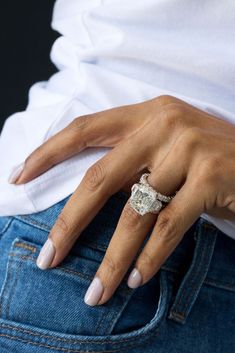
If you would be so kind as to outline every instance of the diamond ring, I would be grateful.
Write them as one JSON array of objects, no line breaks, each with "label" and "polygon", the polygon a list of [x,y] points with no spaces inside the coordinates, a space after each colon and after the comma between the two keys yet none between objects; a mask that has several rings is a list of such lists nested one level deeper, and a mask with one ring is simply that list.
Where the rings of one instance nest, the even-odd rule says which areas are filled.
[{"label": "diamond ring", "polygon": [[159,212],[165,205],[163,203],[168,203],[172,200],[175,195],[171,196],[167,196],[162,194],[158,192],[148,183],[147,178],[150,173],[146,173],[141,176],[139,183],[134,183],[131,189],[130,204],[135,211],[141,215],[143,215],[150,212],[155,214]]}]

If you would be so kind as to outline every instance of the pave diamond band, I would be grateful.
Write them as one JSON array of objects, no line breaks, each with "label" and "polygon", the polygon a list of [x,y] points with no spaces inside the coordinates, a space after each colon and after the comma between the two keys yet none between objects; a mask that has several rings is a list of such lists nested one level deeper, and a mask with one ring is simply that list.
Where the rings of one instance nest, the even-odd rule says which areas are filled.
[{"label": "pave diamond band", "polygon": [[167,203],[171,201],[175,195],[171,196],[166,196],[155,190],[154,190],[152,186],[148,183],[147,178],[150,174],[151,173],[144,173],[141,177],[139,182],[142,184],[147,186],[153,190],[156,194],[157,199],[159,200]]},{"label": "pave diamond band", "polygon": [[139,183],[134,183],[131,189],[130,204],[135,211],[141,215],[148,213],[158,213],[166,205],[162,203],[169,203],[175,195],[171,196],[166,196],[158,192],[148,183],[147,178],[150,173],[146,173],[141,176]]}]

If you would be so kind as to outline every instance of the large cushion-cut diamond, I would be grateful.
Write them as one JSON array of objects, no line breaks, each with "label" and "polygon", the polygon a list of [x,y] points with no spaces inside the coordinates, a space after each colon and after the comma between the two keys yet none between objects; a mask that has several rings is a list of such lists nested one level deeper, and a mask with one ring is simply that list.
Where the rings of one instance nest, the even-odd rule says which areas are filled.
[{"label": "large cushion-cut diamond", "polygon": [[139,184],[134,184],[132,187],[131,191],[132,191],[130,199],[131,206],[140,214],[143,215],[148,212],[154,208],[160,209],[162,205],[160,201],[156,199],[156,194],[149,188],[145,185]]}]

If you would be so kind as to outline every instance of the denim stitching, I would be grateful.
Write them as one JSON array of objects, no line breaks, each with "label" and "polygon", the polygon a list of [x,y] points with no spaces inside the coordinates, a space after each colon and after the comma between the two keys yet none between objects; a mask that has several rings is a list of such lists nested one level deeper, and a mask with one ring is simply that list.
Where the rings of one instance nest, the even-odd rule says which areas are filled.
[{"label": "denim stitching", "polygon": [[[116,322],[117,323],[120,317],[120,316],[123,312],[123,311],[128,303],[132,297],[135,290],[133,290],[130,292],[127,293],[131,295],[124,301],[124,302],[121,309],[121,314],[119,311],[119,316]],[[114,319],[116,319],[116,317],[115,312],[112,318],[111,317],[109,328],[108,326],[108,330],[109,334],[112,327],[112,331],[115,326],[113,325],[115,324]]]},{"label": "denim stitching", "polygon": [[6,232],[12,221],[12,218],[10,218],[7,222],[4,227],[0,232],[0,236],[1,236]]},{"label": "denim stitching", "polygon": [[31,225],[35,226],[40,229],[47,232],[50,232],[50,228],[47,225],[34,220],[29,217],[27,217],[22,215],[20,216],[16,216],[12,217],[14,218],[19,221],[20,221],[29,225]]},{"label": "denim stitching", "polygon": [[20,247],[25,249],[28,250],[33,251],[31,252],[36,252],[36,247],[32,246],[26,244],[21,242],[18,242],[14,244],[16,247]]},{"label": "denim stitching", "polygon": [[[9,257],[7,264],[6,271],[5,279],[4,277],[3,289],[1,293],[0,304],[0,317],[3,317],[3,311],[4,295],[7,290],[7,286],[9,282],[9,279],[11,279],[13,271],[12,270],[13,263],[12,262]],[[9,302],[10,298],[10,296],[8,299]],[[7,307],[8,303],[8,301],[6,304]]]},{"label": "denim stitching", "polygon": [[[235,285],[232,285],[228,283],[226,283],[219,281],[218,280],[211,277],[207,277],[204,281],[203,283],[206,284],[210,285],[214,287],[222,288],[231,290],[235,290]],[[174,274],[180,275],[180,271],[174,269],[163,265],[161,268],[162,270],[170,272]]]},{"label": "denim stitching", "polygon": [[[105,319],[106,319],[111,322],[106,330],[110,335],[110,329],[113,324],[117,314],[116,313],[115,311],[111,311],[111,309],[108,313],[104,312],[100,321],[96,329],[95,333],[96,335],[98,331],[104,320]],[[120,305],[120,308],[118,314],[122,313],[127,303],[130,299],[132,295],[133,291],[128,288],[125,292],[124,292],[124,288],[122,292],[121,293],[125,293],[130,297],[124,303]]]},{"label": "denim stitching", "polygon": [[[31,219],[30,217],[22,216],[15,216],[12,218],[14,218],[19,221],[28,224],[26,225],[30,225],[34,226],[39,229],[47,232],[48,233],[50,232],[51,228],[50,229],[47,225]],[[106,251],[107,247],[106,245],[102,244],[98,244],[94,242],[91,240],[83,240],[83,238],[80,242],[85,245],[88,245],[93,248],[96,249],[103,251]]]},{"label": "denim stitching", "polygon": [[[182,287],[181,297],[179,298],[178,305],[176,305],[180,307],[187,291],[187,290],[189,286],[190,288],[194,281],[194,285],[191,289],[189,297],[185,302],[182,309],[182,312],[178,312],[178,313],[183,315],[184,316],[186,315],[187,305],[188,307],[189,299],[195,294],[194,290],[197,286],[198,282],[202,276],[200,271],[202,267],[202,261],[201,261],[199,266],[197,267],[195,272],[194,272],[195,276],[194,277],[191,275],[187,286],[185,285],[183,289]],[[204,259],[204,256],[206,249],[205,245],[201,253],[201,258]],[[191,269],[192,271],[192,268]],[[196,275],[195,273],[196,272]],[[186,282],[185,283],[186,285]],[[186,296],[187,298],[187,295]]]},{"label": "denim stitching", "polygon": [[[81,272],[77,271],[67,268],[59,266],[60,267],[50,268],[48,270],[60,271],[60,270],[64,272],[70,273],[79,277],[87,280],[91,280],[93,277],[93,275],[87,275]],[[9,253],[8,256],[15,257],[25,260],[29,259],[36,263],[36,262],[35,258],[29,255],[19,255],[15,253]],[[122,287],[122,283],[119,288],[120,292],[120,293],[125,294],[130,294],[128,293],[132,290],[128,288],[127,289]]]},{"label": "denim stitching", "polygon": [[[213,253],[214,243],[215,245],[216,237],[215,240],[213,243],[209,243],[208,247],[206,247],[204,244],[204,251],[202,255],[204,260],[205,257],[206,262],[206,272],[207,272],[210,265],[211,258]],[[194,292],[197,286],[197,282],[195,279],[196,275],[194,278],[192,275],[192,280],[190,284],[190,287],[194,280],[195,282],[194,286],[191,291],[191,292],[192,293],[188,292],[188,298],[183,305],[182,310],[182,311],[185,315],[188,308],[187,308],[190,304],[191,299],[195,293]],[[200,272],[198,269],[200,282],[202,282],[201,281],[205,274],[205,272],[204,270],[200,276]],[[205,255],[206,253],[207,248],[208,249],[208,251],[207,253],[211,254],[209,261]],[[200,271],[202,267],[203,269],[202,262],[204,266],[205,264],[205,262],[201,261]],[[200,286],[201,287],[202,283]],[[212,240],[214,240],[213,238]],[[212,250],[212,254],[211,252]],[[187,298],[187,295],[186,296]]]},{"label": "denim stitching", "polygon": [[[62,267],[57,267],[59,268],[48,268],[52,270],[52,269],[56,271],[62,270],[63,272],[67,272],[89,280],[93,277],[92,276],[86,275],[78,271],[77,271]],[[25,259],[29,259],[36,263],[36,261],[34,257],[27,255],[18,255],[14,253],[9,253],[8,255],[10,256],[19,258],[25,260]]]},{"label": "denim stitching", "polygon": [[14,253],[9,253],[8,256],[15,257],[25,260],[30,259],[30,260],[34,260],[34,257],[33,257],[29,255],[18,255]]},{"label": "denim stitching", "polygon": [[[33,345],[39,346],[42,347],[50,348],[60,351],[71,353],[87,353],[85,352],[94,353],[100,353],[96,351],[89,351],[73,350],[60,347],[53,346],[41,343],[34,342],[27,339],[23,339],[18,337],[16,337],[6,334],[0,334],[0,336],[5,337],[12,340],[17,340],[28,344],[29,343]],[[113,350],[111,351],[104,351],[107,352],[114,352]]]},{"label": "denim stitching", "polygon": [[217,288],[226,289],[230,290],[235,291],[235,286],[227,284],[222,284],[224,283],[214,281],[210,279],[209,279],[204,282],[204,283],[212,286]]},{"label": "denim stitching", "polygon": [[[117,342],[108,340],[102,341],[93,340],[93,338],[91,341],[87,340],[65,339],[58,337],[54,337],[49,335],[39,334],[32,331],[18,328],[15,327],[7,324],[1,324],[0,322],[0,327],[7,328],[17,331],[31,334],[32,336],[36,336],[39,338],[47,338],[51,339],[55,341],[63,341],[61,342],[76,344],[76,343],[81,344],[87,344],[92,343],[103,345],[111,343],[118,345],[119,343],[135,341],[135,345],[136,343],[136,339],[149,335],[149,339],[153,334],[155,335],[159,335],[159,330],[160,326],[156,329],[151,332],[147,332],[142,334],[140,334],[140,336],[128,338],[126,339],[121,339]],[[108,350],[110,351],[105,350],[104,352],[113,352],[118,350],[116,349],[112,350]],[[132,347],[132,345],[129,345],[124,348],[121,349],[126,349]],[[16,337],[14,336],[9,336],[12,337]],[[80,352],[82,351],[77,351]]]},{"label": "denim stitching", "polygon": [[[175,308],[172,312],[172,316],[178,313],[179,315],[183,315],[184,320],[187,314],[187,310],[191,299],[195,293],[194,291],[197,286],[197,282],[200,281],[201,283],[201,278],[203,278],[204,274],[204,272],[200,275],[202,267],[204,266],[204,262],[200,260],[199,265],[196,269],[194,276],[190,275],[189,280],[186,287],[186,283],[185,281],[185,285],[182,289],[181,295],[180,296],[176,303],[174,304]],[[188,298],[181,309],[181,311],[177,311],[177,307],[180,307],[188,288],[192,285],[193,282],[196,282],[188,295]],[[209,249],[206,246],[202,241],[203,248],[201,252],[200,251],[201,255],[200,257],[204,260],[205,256],[206,249],[211,250],[215,242],[212,244],[209,243]],[[188,271],[192,271],[192,267],[190,265],[191,269]],[[201,230],[199,229],[200,234],[201,234]],[[214,231],[217,228],[213,228]],[[196,255],[199,256],[199,253]],[[197,251],[197,249],[194,250]],[[195,267],[195,262],[194,265]],[[187,294],[186,297],[187,299]]]},{"label": "denim stitching", "polygon": [[[115,311],[111,312],[110,310],[110,315],[108,315],[108,318],[107,316],[109,323],[109,325],[106,332],[108,332],[110,335],[110,330],[113,325],[114,325],[114,321],[117,315],[121,315],[121,314],[123,311],[125,307],[127,302],[128,302],[131,297],[132,291],[127,291],[127,295],[129,296],[128,300],[124,301],[120,306],[119,312],[117,314]],[[130,297],[129,295],[130,293]]]},{"label": "denim stitching", "polygon": [[[132,295],[130,295],[128,299],[127,297],[127,299],[123,304],[121,308],[120,307],[121,312],[119,311],[120,312],[116,315],[120,315],[119,316],[116,322],[117,323],[120,317],[120,316],[123,312],[123,311],[125,308],[130,299],[131,299]],[[116,318],[116,316],[114,312],[113,313],[113,314],[110,320],[110,322],[108,327],[108,331],[109,333],[112,327],[112,331],[114,327],[113,325],[116,323],[114,322]],[[134,292],[130,293],[131,294]]]},{"label": "denim stitching", "polygon": [[[176,307],[176,309],[172,311],[172,314],[178,312],[177,309],[177,307],[180,307],[182,300],[183,302],[184,295],[186,291],[191,284],[192,281],[193,283],[193,279],[191,275],[191,279],[189,279],[189,284],[188,282],[187,287],[185,284],[187,283],[184,283],[184,287],[181,290],[181,294],[177,301],[172,305]],[[191,268],[192,264],[192,262],[185,276],[191,272],[192,266]],[[198,268],[200,268],[201,264],[200,262],[200,267],[199,265],[197,269],[196,267],[196,270],[197,276],[199,272]],[[205,248],[205,246],[203,249],[204,252]],[[182,280],[184,281],[184,279]],[[196,249],[195,250],[196,252]],[[180,292],[180,289],[179,290]]]},{"label": "denim stitching", "polygon": [[[11,302],[10,298],[11,300],[14,294],[15,294],[16,288],[19,278],[19,271],[21,267],[21,265],[17,267],[17,270],[15,274],[16,276],[14,283],[11,288],[12,294],[11,292],[11,296],[10,294],[8,300],[6,307],[6,318],[9,319],[10,315],[10,308]],[[13,273],[13,263],[11,266],[11,273]],[[8,277],[8,289],[9,287],[9,282],[10,282]],[[7,283],[6,284],[7,286]]]},{"label": "denim stitching", "polygon": [[[115,311],[110,310],[106,316],[107,322],[111,322],[112,324],[112,320],[114,319],[116,313],[115,312]],[[109,334],[109,329],[110,325],[109,324],[108,329],[106,327],[106,334]],[[120,309],[121,311],[121,308]]]},{"label": "denim stitching", "polygon": [[[108,352],[106,353],[113,352],[120,352],[120,348],[111,350],[94,351],[80,350],[75,349],[69,349],[61,347],[51,346],[46,344],[34,342],[27,339],[24,339],[6,334],[0,334],[0,336],[8,338],[12,340],[17,340],[34,345],[42,347],[50,348],[50,349],[52,348],[56,350],[65,352],[70,353],[99,353]],[[130,348],[136,347],[136,344],[131,344],[133,345],[129,345],[123,348],[122,349],[121,347],[122,351]],[[143,343],[139,345],[143,345],[145,343]]]},{"label": "denim stitching", "polygon": [[96,328],[95,333],[96,335],[99,331],[100,327],[104,320],[107,316],[107,312],[105,311],[104,310],[103,314],[102,314],[100,319]]},{"label": "denim stitching", "polygon": [[57,267],[59,268],[55,268],[55,270],[62,270],[62,271],[70,273],[76,275],[85,279],[90,280],[92,279],[92,276],[88,275],[86,275],[78,271],[72,270],[67,268],[61,267]]},{"label": "denim stitching", "polygon": [[[195,294],[195,289],[197,288],[198,282],[203,277],[203,273],[201,276],[202,260],[200,264],[196,269],[196,272],[195,277],[191,276],[191,281],[190,279],[187,288],[185,287],[181,294],[178,305],[180,307],[183,300],[184,298],[185,300],[185,294],[187,291],[186,289],[192,285],[194,281],[194,285],[191,289],[190,294],[188,294],[188,300],[186,299],[185,303],[183,304],[182,305],[182,311],[177,311],[177,313],[182,315],[185,319],[186,315],[186,314],[190,301],[190,300]],[[201,258],[205,259],[204,258],[204,256],[206,249],[205,245],[201,254]],[[186,298],[187,298],[187,294],[186,293]]]},{"label": "denim stitching", "polygon": [[[167,285],[165,282],[165,288],[163,285],[162,290],[162,297],[166,297],[164,296],[167,295],[166,302],[163,315],[161,319],[161,321],[158,326],[153,328],[149,331],[136,335],[133,337],[128,338],[120,339],[116,342],[112,340],[106,340],[101,342],[100,340],[90,339],[92,340],[70,339],[66,338],[54,337],[50,335],[40,334],[30,330],[21,328],[17,328],[13,326],[8,324],[0,323],[0,327],[7,328],[17,331],[31,334],[32,336],[36,336],[40,338],[48,338],[57,341],[61,341],[63,342],[77,344],[75,343],[83,344],[94,343],[102,345],[111,343],[115,345],[119,345],[121,343],[130,342],[134,341],[135,343],[134,347],[136,344],[136,340],[143,337],[148,336],[148,340],[149,339],[154,335],[159,335],[159,332],[163,322],[166,317],[167,313],[167,303],[169,303],[170,292],[167,287]],[[131,345],[127,345],[124,349],[131,347]],[[109,352],[116,351],[117,350],[113,350]],[[166,280],[165,278],[163,284]]]}]

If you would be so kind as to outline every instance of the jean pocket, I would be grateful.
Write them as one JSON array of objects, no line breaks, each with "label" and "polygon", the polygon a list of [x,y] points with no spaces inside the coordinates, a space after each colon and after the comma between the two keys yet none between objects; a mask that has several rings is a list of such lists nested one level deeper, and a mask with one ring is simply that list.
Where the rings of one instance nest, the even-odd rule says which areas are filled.
[{"label": "jean pocket", "polygon": [[80,244],[81,252],[77,255],[69,254],[61,264],[54,268],[42,271],[37,267],[36,262],[41,246],[17,236],[12,242],[8,257],[6,274],[0,297],[0,305],[1,329],[7,329],[7,324],[13,333],[15,325],[17,326],[16,334],[29,335],[31,339],[36,340],[45,335],[49,341],[55,340],[64,347],[74,341],[80,347],[85,346],[95,351],[101,345],[98,351],[104,350],[115,345],[128,347],[128,343],[135,344],[146,339],[157,332],[166,314],[168,301],[167,279],[165,272],[161,271],[146,285],[134,290],[127,287],[126,282],[122,282],[110,300],[102,306],[89,307],[85,304],[83,299],[86,291],[101,261],[102,256],[94,253],[94,249],[90,249],[86,246]]}]

